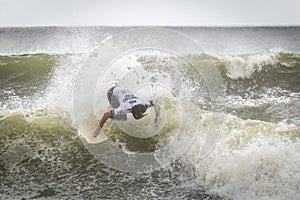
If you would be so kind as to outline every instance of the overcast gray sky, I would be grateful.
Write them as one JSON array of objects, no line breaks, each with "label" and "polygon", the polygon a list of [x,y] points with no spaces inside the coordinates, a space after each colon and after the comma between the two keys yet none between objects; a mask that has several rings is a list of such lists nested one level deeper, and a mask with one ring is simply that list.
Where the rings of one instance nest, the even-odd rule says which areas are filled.
[{"label": "overcast gray sky", "polygon": [[108,25],[112,26],[133,25],[155,25],[162,26],[166,25],[177,26],[183,25],[188,26],[235,26],[248,25],[252,26],[259,25],[300,25],[300,0],[200,0],[105,0],[9,0],[0,0],[0,26],[26,26],[49,25],[69,25],[73,26],[80,25]]}]

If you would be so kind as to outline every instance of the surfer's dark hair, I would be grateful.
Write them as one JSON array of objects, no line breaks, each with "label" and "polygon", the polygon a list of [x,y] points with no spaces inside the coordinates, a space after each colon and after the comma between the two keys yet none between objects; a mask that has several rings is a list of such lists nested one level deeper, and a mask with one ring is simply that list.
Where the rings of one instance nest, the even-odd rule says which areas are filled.
[{"label": "surfer's dark hair", "polygon": [[137,105],[135,105],[132,109],[132,114],[135,119],[140,119],[144,117],[146,115],[144,114],[141,115],[141,113],[144,113],[146,111],[147,107],[145,105],[139,104]]}]

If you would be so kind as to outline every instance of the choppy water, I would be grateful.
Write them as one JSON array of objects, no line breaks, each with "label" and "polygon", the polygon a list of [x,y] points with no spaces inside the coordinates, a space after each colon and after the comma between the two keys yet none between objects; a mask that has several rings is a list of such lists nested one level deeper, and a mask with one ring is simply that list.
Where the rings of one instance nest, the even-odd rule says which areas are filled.
[{"label": "choppy water", "polygon": [[[173,29],[192,38],[205,49],[205,53],[193,55],[195,69],[199,68],[208,60],[216,66],[222,79],[225,90],[223,101],[218,105],[218,111],[225,119],[217,139],[208,155],[204,156],[198,151],[203,147],[208,129],[215,121],[207,91],[201,77],[181,61],[165,55],[140,51],[128,54],[113,64],[123,63],[126,67],[139,66],[136,71],[131,73],[119,82],[133,86],[139,86],[148,78],[154,83],[165,79],[170,81],[176,98],[184,91],[193,88],[193,92],[186,98],[191,104],[184,104],[186,116],[194,116],[183,124],[192,124],[185,129],[172,115],[177,109],[165,104],[165,115],[167,120],[163,127],[161,136],[139,139],[126,135],[117,128],[111,129],[110,135],[112,142],[124,147],[127,154],[135,152],[155,152],[166,141],[173,137],[178,129],[182,132],[192,130],[194,124],[198,124],[198,130],[189,149],[172,164],[151,172],[138,173],[122,172],[109,167],[94,157],[83,139],[78,136],[78,122],[73,115],[88,109],[74,110],[74,89],[80,80],[78,75],[83,64],[99,43],[107,37],[131,29],[127,27],[121,28],[93,27],[75,28],[42,27],[38,28],[0,28],[0,100],[0,171],[1,183],[0,194],[2,199],[96,199],[142,199],[146,198],[171,199],[299,199],[300,189],[300,86],[300,27],[238,28],[188,28],[178,27]],[[88,104],[85,98],[91,92],[88,87],[91,82],[85,82],[82,95],[75,97],[81,102]],[[179,148],[184,144],[179,141],[173,148]],[[198,108],[197,117],[191,112]],[[176,71],[176,66],[180,66],[181,72]],[[149,77],[143,77],[143,73],[148,73]],[[131,83],[132,79],[137,82]]]}]

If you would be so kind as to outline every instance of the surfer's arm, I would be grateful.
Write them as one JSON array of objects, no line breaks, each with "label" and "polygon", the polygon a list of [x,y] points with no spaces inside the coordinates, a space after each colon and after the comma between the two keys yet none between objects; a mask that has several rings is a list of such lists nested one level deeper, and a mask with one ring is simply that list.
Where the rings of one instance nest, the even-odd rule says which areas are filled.
[{"label": "surfer's arm", "polygon": [[108,118],[112,117],[112,112],[110,111],[105,113],[104,113],[100,121],[99,122],[99,123],[96,129],[93,133],[92,135],[94,138],[98,136],[100,133],[101,129],[106,121],[107,121]]},{"label": "surfer's arm", "polygon": [[102,128],[104,124],[107,120],[108,119],[112,117],[112,113],[113,112],[109,111],[105,113],[104,113],[100,121],[99,122],[99,127]]},{"label": "surfer's arm", "polygon": [[155,117],[154,121],[157,127],[158,127],[159,124],[161,120],[160,115],[160,104],[158,100],[154,103],[153,102],[152,100],[151,102],[153,107],[154,106],[155,113]]},{"label": "surfer's arm", "polygon": [[148,100],[147,102],[146,100],[145,106],[147,106],[147,108],[152,107],[154,107],[155,113],[155,117],[154,121],[157,127],[160,121],[160,105],[158,100],[155,101],[155,104],[153,100]]}]

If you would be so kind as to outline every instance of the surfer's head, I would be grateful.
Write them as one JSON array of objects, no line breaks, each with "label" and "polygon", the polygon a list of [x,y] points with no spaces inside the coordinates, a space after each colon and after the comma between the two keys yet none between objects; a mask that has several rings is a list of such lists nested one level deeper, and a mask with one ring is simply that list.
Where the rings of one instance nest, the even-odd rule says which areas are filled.
[{"label": "surfer's head", "polygon": [[145,105],[139,104],[137,105],[135,105],[132,109],[132,114],[134,118],[138,120],[139,119],[143,118],[145,116],[144,112],[148,109],[147,108]]}]

